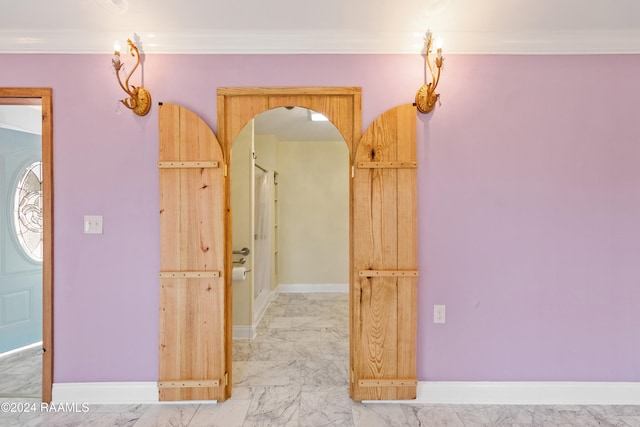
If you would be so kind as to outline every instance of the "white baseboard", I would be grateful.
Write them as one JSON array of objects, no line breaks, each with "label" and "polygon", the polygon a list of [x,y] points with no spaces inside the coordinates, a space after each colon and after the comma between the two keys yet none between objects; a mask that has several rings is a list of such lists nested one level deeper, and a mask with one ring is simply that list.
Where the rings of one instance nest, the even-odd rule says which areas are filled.
[{"label": "white baseboard", "polygon": [[[640,405],[640,382],[428,382],[422,381],[418,383],[416,400],[403,401],[400,403],[451,404],[534,405]],[[387,401],[397,403],[399,401]]]},{"label": "white baseboard", "polygon": [[349,293],[349,284],[280,284],[277,289],[278,293]]},{"label": "white baseboard", "polygon": [[[640,405],[640,382],[428,382],[422,381],[418,383],[416,400],[398,401],[375,401],[375,403],[440,404],[517,405]],[[158,403],[158,390],[156,382],[106,382],[102,383],[53,383],[53,403],[131,404]],[[185,403],[195,403],[189,400]]]},{"label": "white baseboard", "polygon": [[268,308],[271,303],[277,294],[276,290],[271,290],[273,291],[266,292],[264,296],[254,301],[254,318],[253,325],[256,329],[259,324],[261,320]]},{"label": "white baseboard", "polygon": [[257,327],[273,298],[277,295],[277,291],[270,291],[264,298],[259,307],[256,308],[256,312],[254,314],[255,320],[253,325],[249,326],[232,326],[232,339],[250,340],[255,338],[257,335]]},{"label": "white baseboard", "polygon": [[232,339],[244,339],[248,340],[253,339],[257,336],[256,327],[254,326],[232,326]]},{"label": "white baseboard", "polygon": [[147,403],[158,403],[159,399],[157,382],[87,382],[85,383],[54,383],[52,389],[52,401],[55,403],[66,403],[70,402],[100,404],[127,404],[134,403],[138,404]]}]

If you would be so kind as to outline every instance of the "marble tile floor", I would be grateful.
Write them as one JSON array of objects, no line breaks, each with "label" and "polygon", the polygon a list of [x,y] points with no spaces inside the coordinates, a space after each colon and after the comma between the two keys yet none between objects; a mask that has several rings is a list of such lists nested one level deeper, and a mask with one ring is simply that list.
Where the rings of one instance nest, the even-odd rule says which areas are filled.
[{"label": "marble tile floor", "polygon": [[41,396],[42,360],[42,351],[40,346],[26,349],[19,352],[0,357],[0,398],[11,396],[16,396],[36,398]]},{"label": "marble tile floor", "polygon": [[[234,341],[234,396],[225,402],[217,404],[92,405],[69,412],[42,412],[37,399],[0,399],[0,426],[190,426],[252,427],[257,426],[358,426],[366,427],[389,426],[393,427],[418,426],[599,426],[640,427],[640,406],[504,406],[399,404],[385,403],[377,404],[352,402],[348,396],[348,296],[340,294],[281,294],[272,302],[259,327],[257,339]],[[17,405],[27,403],[35,405],[35,412],[10,412],[5,410],[7,403],[17,410]],[[0,375],[4,383],[4,372],[0,366]]]}]

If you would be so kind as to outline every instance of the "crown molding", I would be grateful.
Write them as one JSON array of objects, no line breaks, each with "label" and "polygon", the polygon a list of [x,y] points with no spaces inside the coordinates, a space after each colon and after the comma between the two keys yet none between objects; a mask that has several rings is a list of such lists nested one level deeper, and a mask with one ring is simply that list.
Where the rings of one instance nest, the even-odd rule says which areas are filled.
[{"label": "crown molding", "polygon": [[[416,54],[424,50],[424,32],[374,32],[341,30],[343,31],[253,31],[204,31],[161,33],[140,32],[141,52],[149,54]],[[444,40],[444,52],[450,54],[640,54],[640,29],[592,32],[512,32],[508,33],[492,32],[438,32],[439,36]],[[121,40],[121,44],[128,38],[133,38],[134,33],[61,31],[26,31],[0,30],[0,53],[15,54],[35,53],[62,54],[109,54],[115,40]]]}]

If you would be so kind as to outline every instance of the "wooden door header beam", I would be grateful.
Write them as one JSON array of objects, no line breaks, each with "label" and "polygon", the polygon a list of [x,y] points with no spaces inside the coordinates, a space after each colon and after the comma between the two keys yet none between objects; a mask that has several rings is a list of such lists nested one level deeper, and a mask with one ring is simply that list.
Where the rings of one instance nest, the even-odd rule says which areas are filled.
[{"label": "wooden door header beam", "polygon": [[221,87],[217,89],[217,95],[230,96],[252,96],[261,95],[276,96],[283,95],[287,96],[310,95],[352,95],[361,93],[361,87],[248,87],[244,88],[234,87]]}]

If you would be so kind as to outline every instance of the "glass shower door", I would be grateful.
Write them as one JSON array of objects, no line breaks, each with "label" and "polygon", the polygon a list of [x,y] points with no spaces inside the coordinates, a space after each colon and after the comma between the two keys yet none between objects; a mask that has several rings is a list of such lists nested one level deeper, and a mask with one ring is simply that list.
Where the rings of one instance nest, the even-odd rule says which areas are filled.
[{"label": "glass shower door", "polygon": [[255,228],[254,257],[254,300],[258,300],[261,295],[265,296],[269,293],[271,286],[271,260],[272,218],[272,184],[269,173],[261,171],[256,171],[255,178],[255,193],[254,212]]}]

